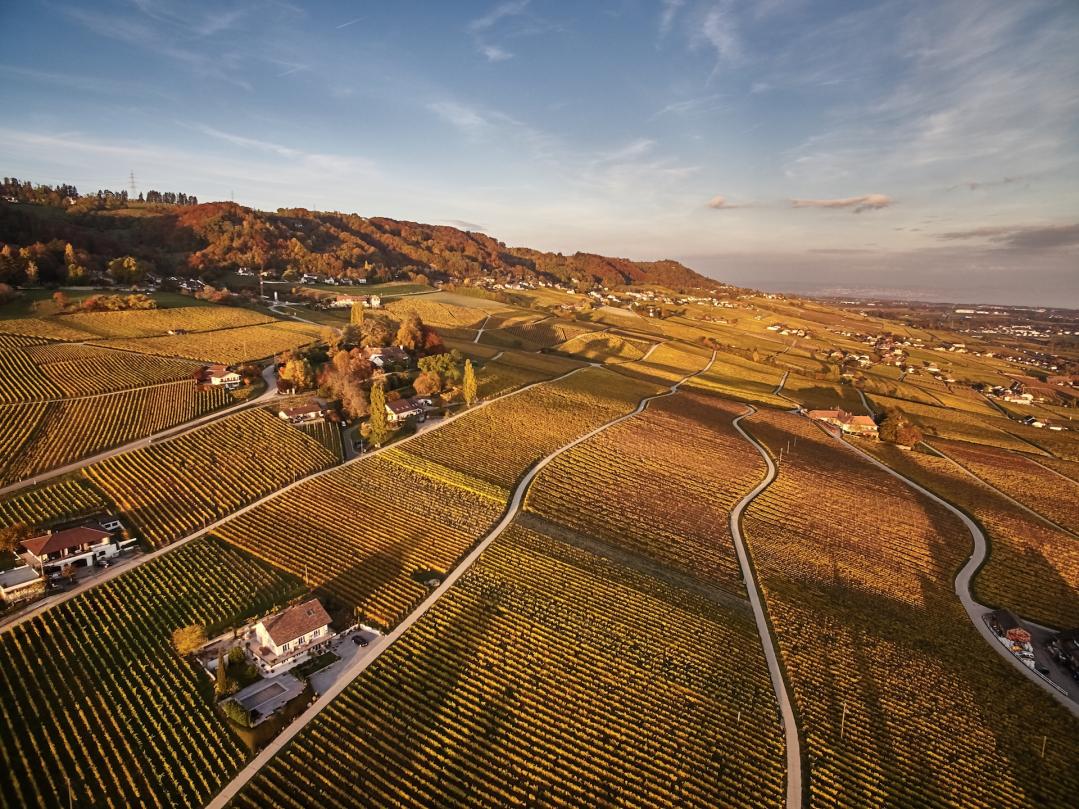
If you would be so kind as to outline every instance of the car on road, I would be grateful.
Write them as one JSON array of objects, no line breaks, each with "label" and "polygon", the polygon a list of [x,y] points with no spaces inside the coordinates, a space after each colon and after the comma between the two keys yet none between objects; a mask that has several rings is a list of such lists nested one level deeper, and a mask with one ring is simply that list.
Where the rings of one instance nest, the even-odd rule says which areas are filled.
[{"label": "car on road", "polygon": [[363,647],[367,647],[369,642],[366,639],[359,635],[357,635],[352,638],[354,644]]}]

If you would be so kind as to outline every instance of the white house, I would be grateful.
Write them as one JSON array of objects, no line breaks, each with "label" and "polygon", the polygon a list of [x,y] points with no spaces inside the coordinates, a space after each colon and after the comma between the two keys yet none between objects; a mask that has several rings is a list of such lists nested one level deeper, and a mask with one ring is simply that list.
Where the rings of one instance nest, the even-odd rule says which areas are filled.
[{"label": "white house", "polygon": [[311,653],[320,649],[335,636],[330,629],[330,617],[316,597],[260,620],[254,627],[249,636],[248,649],[263,673],[273,675],[307,659]]},{"label": "white house", "polygon": [[223,386],[229,390],[235,389],[241,385],[242,381],[240,374],[228,368],[227,366],[218,364],[208,367],[205,372],[211,384],[215,386]]},{"label": "white house", "polygon": [[409,356],[404,350],[398,346],[368,346],[363,349],[363,354],[372,364],[381,369],[390,364],[403,364],[408,362]]},{"label": "white house", "polygon": [[309,423],[324,419],[330,410],[326,401],[318,398],[310,398],[302,404],[291,408],[282,408],[279,412],[279,417],[294,423]]},{"label": "white house", "polygon": [[59,572],[67,566],[83,567],[90,566],[95,562],[114,557],[119,553],[120,547],[115,543],[111,532],[85,525],[22,540],[20,544],[24,550],[24,557],[29,564],[45,573]]},{"label": "white house", "polygon": [[397,423],[405,421],[409,418],[422,416],[425,412],[424,404],[420,400],[413,398],[402,399],[386,403],[387,420],[391,423]]}]

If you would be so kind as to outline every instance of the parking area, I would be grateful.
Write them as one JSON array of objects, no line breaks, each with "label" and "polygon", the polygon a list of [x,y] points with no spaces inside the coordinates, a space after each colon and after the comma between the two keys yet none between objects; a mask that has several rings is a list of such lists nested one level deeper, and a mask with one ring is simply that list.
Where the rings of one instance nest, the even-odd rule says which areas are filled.
[{"label": "parking area", "polygon": [[[372,652],[384,641],[384,637],[373,630],[358,629],[338,636],[331,645],[331,650],[341,658],[321,671],[310,676],[309,681],[316,694],[321,695],[331,688],[345,670],[350,668],[355,661]],[[362,642],[356,643],[357,638]]]}]

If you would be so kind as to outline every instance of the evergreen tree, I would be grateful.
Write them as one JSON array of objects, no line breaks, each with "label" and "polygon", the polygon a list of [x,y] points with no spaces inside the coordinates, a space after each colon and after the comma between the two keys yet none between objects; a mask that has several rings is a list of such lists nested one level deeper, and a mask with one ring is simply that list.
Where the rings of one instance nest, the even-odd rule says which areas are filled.
[{"label": "evergreen tree", "polygon": [[389,435],[389,427],[386,417],[386,403],[384,385],[380,382],[372,387],[370,397],[370,414],[368,424],[368,437],[373,446],[380,447]]},{"label": "evergreen tree", "polygon": [[467,406],[471,407],[477,396],[477,386],[474,369],[471,360],[469,359],[465,361],[462,388],[463,396]]}]

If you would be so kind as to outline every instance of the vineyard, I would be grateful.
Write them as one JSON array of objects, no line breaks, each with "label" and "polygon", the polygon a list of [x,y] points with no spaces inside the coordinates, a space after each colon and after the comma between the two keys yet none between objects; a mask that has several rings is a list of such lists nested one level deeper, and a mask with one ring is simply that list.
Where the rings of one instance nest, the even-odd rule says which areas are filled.
[{"label": "vineyard", "polygon": [[1032,451],[1031,445],[1004,431],[1012,426],[1011,422],[1001,416],[981,415],[964,410],[924,405],[879,395],[866,395],[875,411],[880,412],[888,408],[897,408],[909,416],[923,431],[927,436],[984,444],[1022,451]]},{"label": "vineyard", "polygon": [[[550,347],[569,340],[580,335],[595,331],[597,327],[591,325],[553,318],[546,318],[532,322],[514,325],[502,328],[510,336],[530,344],[536,347]],[[484,339],[488,336],[486,331]]]},{"label": "vineyard", "polygon": [[299,425],[299,429],[308,436],[322,445],[338,462],[344,458],[344,451],[341,428],[337,423],[323,420],[314,423]]},{"label": "vineyard", "polygon": [[107,500],[84,481],[77,479],[65,479],[17,494],[8,496],[0,501],[0,528],[20,523],[35,529],[56,522],[94,514],[108,508]]},{"label": "vineyard", "polygon": [[704,370],[709,364],[712,352],[708,349],[682,344],[666,343],[658,344],[648,355],[646,359],[611,366],[617,371],[635,376],[660,385],[671,385],[694,373]]},{"label": "vineyard", "polygon": [[18,405],[0,405],[0,443],[7,451],[0,461],[0,485],[28,478],[36,474],[191,420],[232,402],[228,392],[219,387],[198,391],[189,380],[159,386],[49,403]]},{"label": "vineyard", "polygon": [[508,491],[528,467],[550,452],[603,423],[631,411],[643,397],[660,392],[657,388],[604,369],[586,368],[562,380],[538,386],[482,407],[437,430],[429,432],[401,446],[404,451],[447,467],[470,473]]},{"label": "vineyard", "polygon": [[1018,454],[988,447],[957,442],[934,441],[932,446],[944,452],[982,480],[1066,529],[1079,533],[1079,482],[1066,480],[1033,460]]},{"label": "vineyard", "polygon": [[203,332],[273,322],[272,317],[245,309],[221,306],[188,306],[171,308],[98,312],[84,312],[55,316],[47,319],[25,318],[17,320],[0,321],[0,331],[61,341],[79,341],[98,338],[135,338],[164,335],[171,331]]},{"label": "vineyard", "polygon": [[[968,554],[972,540],[953,514],[916,494],[800,418],[786,413],[761,412],[746,422],[774,455],[785,450],[777,480],[746,509],[744,527],[797,706],[808,752],[811,805],[824,806],[954,806],[979,807],[1066,805],[1079,786],[1079,738],[1073,721],[1039,688],[1021,679],[975,631],[953,591],[953,576]],[[1044,759],[1039,758],[1043,732],[1049,740]]]},{"label": "vineyard", "polygon": [[286,496],[274,498],[219,527],[216,534],[281,568],[302,577],[337,604],[361,609],[366,618],[385,626],[393,625],[425,595],[428,589],[412,575],[420,571],[447,571],[496,520],[506,501],[483,497],[442,477],[437,479],[375,455],[301,484]]},{"label": "vineyard", "polygon": [[974,516],[983,527],[990,540],[988,559],[972,581],[975,595],[983,603],[1012,609],[1026,617],[1050,626],[1067,627],[1079,624],[1079,598],[1076,593],[1079,580],[1079,539],[1042,522],[959,469],[949,460],[921,452],[903,452],[887,445],[873,445],[866,448],[882,461]]},{"label": "vineyard", "polygon": [[792,402],[772,393],[782,380],[782,373],[776,368],[752,361],[731,353],[719,352],[709,369],[686,383],[688,387],[701,389],[726,397],[757,402],[775,407],[788,408],[792,406]]},{"label": "vineyard", "polygon": [[161,807],[202,805],[245,760],[245,752],[206,698],[207,680],[171,649],[172,630],[194,622],[206,623],[209,636],[300,595],[299,581],[280,573],[219,542],[201,538],[59,605],[0,635],[0,755],[6,774],[0,782],[0,804],[9,807],[45,806]]},{"label": "vineyard", "polygon": [[85,468],[84,473],[117,505],[149,545],[158,547],[169,544],[298,479],[336,463],[338,457],[316,441],[263,409],[250,409],[222,418],[165,442],[123,453]]},{"label": "vineyard", "polygon": [[402,319],[413,313],[417,314],[425,324],[462,329],[478,329],[488,314],[484,309],[462,306],[430,300],[424,300],[425,296],[412,296],[406,299],[396,300],[388,304],[385,308],[394,318]]},{"label": "vineyard", "polygon": [[231,364],[260,359],[312,343],[319,337],[321,329],[307,324],[290,322],[276,322],[271,325],[256,325],[231,328],[213,332],[197,332],[185,334],[142,338],[103,340],[99,345],[146,354],[185,358],[198,361]]},{"label": "vineyard", "polygon": [[[421,807],[448,805],[488,806],[763,807],[780,805],[783,787],[783,743],[763,658],[749,613],[735,612],[516,525],[493,543],[458,584],[256,776],[234,802],[241,809],[308,806],[347,807],[366,805]],[[339,772],[363,772],[362,792]]]},{"label": "vineyard", "polygon": [[554,355],[532,354],[507,350],[496,360],[485,362],[477,375],[479,396],[486,399],[496,397],[529,384],[562,375],[576,368],[581,367],[581,363]]},{"label": "vineyard", "polygon": [[727,520],[730,508],[764,476],[764,466],[756,452],[731,428],[731,420],[746,408],[704,395],[686,392],[651,402],[643,413],[609,429],[557,457],[542,472],[526,498],[525,509],[547,519],[738,594],[744,593]]}]

